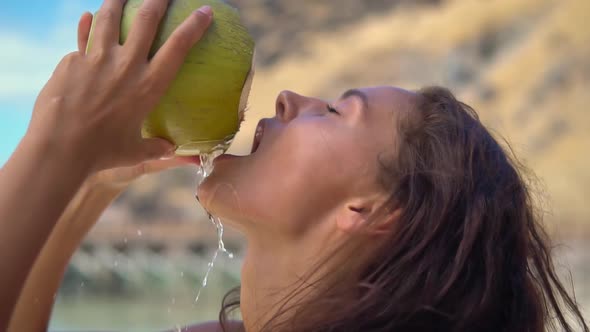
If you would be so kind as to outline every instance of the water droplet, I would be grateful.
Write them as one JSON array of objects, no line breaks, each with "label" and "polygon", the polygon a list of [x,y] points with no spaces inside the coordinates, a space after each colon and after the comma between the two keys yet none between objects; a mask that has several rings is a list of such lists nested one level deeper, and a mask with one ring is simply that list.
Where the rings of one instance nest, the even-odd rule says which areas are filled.
[{"label": "water droplet", "polygon": [[184,273],[182,270],[180,273],[181,278],[184,278]]},{"label": "water droplet", "polygon": [[[206,287],[210,273],[213,268],[219,252],[225,253],[229,258],[233,258],[233,254],[226,250],[223,240],[223,233],[224,229],[221,220],[208,212],[209,221],[216,227],[218,239],[218,247],[207,266],[207,270],[203,279],[201,286],[198,291],[195,302],[198,302],[202,290]],[[213,163],[214,159],[223,154],[223,153],[231,143],[233,137],[229,137],[225,145],[219,146],[214,149],[212,153],[200,155],[200,165],[198,171],[199,177],[198,184],[199,187],[213,171]]]},{"label": "water droplet", "polygon": [[126,236],[124,239],[124,243],[127,244],[128,243],[128,239]]},{"label": "water droplet", "polygon": [[118,261],[114,261],[113,264],[114,267],[117,267],[118,265]]},{"label": "water droplet", "polygon": [[142,236],[142,232],[139,228],[137,231],[137,235],[140,236]]}]

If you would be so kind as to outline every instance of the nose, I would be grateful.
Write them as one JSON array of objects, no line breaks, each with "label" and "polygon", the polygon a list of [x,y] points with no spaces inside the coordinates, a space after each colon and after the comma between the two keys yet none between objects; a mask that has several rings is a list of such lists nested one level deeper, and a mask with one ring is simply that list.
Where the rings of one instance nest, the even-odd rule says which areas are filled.
[{"label": "nose", "polygon": [[295,93],[291,91],[282,91],[278,96],[276,102],[276,117],[280,120],[284,122],[289,122],[298,115],[300,110],[306,102],[307,98]]}]

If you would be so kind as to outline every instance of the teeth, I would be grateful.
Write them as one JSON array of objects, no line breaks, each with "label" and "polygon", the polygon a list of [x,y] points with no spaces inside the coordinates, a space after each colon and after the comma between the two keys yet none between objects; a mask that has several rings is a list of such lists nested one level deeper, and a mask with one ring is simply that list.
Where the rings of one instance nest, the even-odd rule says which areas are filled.
[{"label": "teeth", "polygon": [[260,144],[262,136],[263,136],[263,126],[260,124],[259,124],[256,129],[255,134],[252,152],[255,152]]},{"label": "teeth", "polygon": [[259,125],[256,130],[255,135],[256,139],[260,139],[263,133],[263,126],[261,125]]}]

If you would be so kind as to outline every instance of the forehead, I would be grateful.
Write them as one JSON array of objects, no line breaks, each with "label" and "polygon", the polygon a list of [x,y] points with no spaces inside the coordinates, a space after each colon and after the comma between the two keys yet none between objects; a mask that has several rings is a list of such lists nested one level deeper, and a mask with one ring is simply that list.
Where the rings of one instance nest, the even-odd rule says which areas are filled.
[{"label": "forehead", "polygon": [[418,97],[415,92],[410,91],[395,87],[385,86],[379,86],[377,87],[369,87],[357,89],[367,96],[369,110],[368,114],[369,122],[374,126],[380,123],[389,126],[401,116],[407,115],[411,110],[417,101]]},{"label": "forehead", "polygon": [[418,99],[417,93],[394,87],[385,86],[379,87],[370,87],[355,89],[366,95],[368,109],[365,115],[356,128],[358,129],[356,138],[360,138],[356,146],[360,148],[359,152],[355,153],[364,155],[364,160],[372,160],[376,162],[372,165],[378,166],[378,161],[380,157],[387,157],[392,156],[396,148],[397,134],[397,123],[400,118],[410,113]]},{"label": "forehead", "polygon": [[357,89],[368,95],[369,105],[372,111],[379,112],[389,112],[393,111],[398,112],[410,109],[415,103],[417,99],[417,94],[414,92],[395,87],[385,86],[381,86],[377,87],[370,87]]},{"label": "forehead", "polygon": [[389,151],[393,151],[395,148],[397,125],[398,121],[410,113],[418,99],[416,93],[395,87],[383,86],[377,87],[369,87],[356,89],[365,95],[368,108],[362,120],[358,122],[356,128],[360,130],[356,133],[362,137],[357,141],[367,143],[365,144],[360,144],[364,153],[371,154],[378,154]]}]

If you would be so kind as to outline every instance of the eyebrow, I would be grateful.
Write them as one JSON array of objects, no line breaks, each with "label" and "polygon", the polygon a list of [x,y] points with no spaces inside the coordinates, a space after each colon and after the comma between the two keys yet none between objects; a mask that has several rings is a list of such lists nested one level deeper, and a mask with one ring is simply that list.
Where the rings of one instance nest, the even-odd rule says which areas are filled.
[{"label": "eyebrow", "polygon": [[368,96],[364,93],[361,91],[357,89],[350,89],[343,93],[340,99],[345,99],[349,97],[354,96],[358,97],[362,100],[363,106],[363,111],[366,112],[369,108],[369,103]]}]

